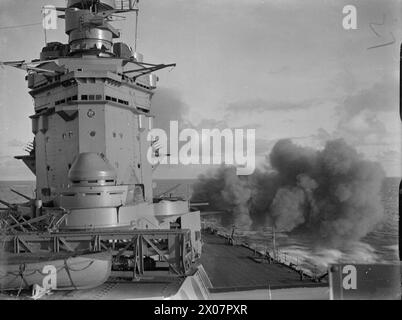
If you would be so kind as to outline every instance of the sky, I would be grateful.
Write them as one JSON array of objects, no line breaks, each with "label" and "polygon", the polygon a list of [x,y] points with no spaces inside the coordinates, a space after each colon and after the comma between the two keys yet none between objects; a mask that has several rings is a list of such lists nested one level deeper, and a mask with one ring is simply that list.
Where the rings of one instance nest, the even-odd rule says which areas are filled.
[{"label": "sky", "polygon": [[[249,0],[141,0],[140,5],[138,51],[144,54],[145,61],[153,63],[178,63],[176,68],[159,71],[159,88],[154,98],[154,112],[157,117],[156,126],[164,127],[169,120],[178,120],[185,126],[196,128],[256,128],[256,141],[257,161],[262,161],[279,139],[291,138],[295,143],[321,149],[328,140],[343,138],[369,160],[380,162],[388,176],[401,176],[401,139],[399,109],[399,45],[401,41],[401,3],[397,1]],[[25,72],[8,68],[0,68],[0,180],[34,179],[27,168],[12,156],[23,153],[22,147],[33,139],[29,117],[33,112],[33,105],[24,80]],[[64,0],[0,0],[0,61],[38,58],[44,42],[44,34],[40,25],[23,28],[2,29],[1,27],[41,22],[41,6],[48,4],[64,6]],[[161,177],[194,177],[205,168],[167,166],[159,168],[157,174]],[[341,24],[344,17],[342,10],[345,5],[354,5],[357,10],[357,30],[345,30]],[[133,19],[114,24],[122,33],[122,40],[133,45]],[[59,21],[59,31],[48,31],[48,41],[67,42],[63,21]]]}]

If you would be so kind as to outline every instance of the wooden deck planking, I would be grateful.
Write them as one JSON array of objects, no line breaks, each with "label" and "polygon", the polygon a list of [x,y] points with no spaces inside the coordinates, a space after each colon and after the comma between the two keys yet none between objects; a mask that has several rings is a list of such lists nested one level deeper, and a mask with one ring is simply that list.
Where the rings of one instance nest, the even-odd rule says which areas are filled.
[{"label": "wooden deck planking", "polygon": [[204,243],[201,261],[212,283],[213,287],[211,291],[225,291],[248,290],[259,288],[269,288],[273,289],[297,287],[323,286],[328,284],[316,283],[309,279],[300,280],[300,274],[296,271],[286,266],[279,264],[259,263],[253,260],[254,252],[246,247],[240,246],[232,246],[228,245],[226,239],[219,236],[207,233],[203,233],[203,239]]}]

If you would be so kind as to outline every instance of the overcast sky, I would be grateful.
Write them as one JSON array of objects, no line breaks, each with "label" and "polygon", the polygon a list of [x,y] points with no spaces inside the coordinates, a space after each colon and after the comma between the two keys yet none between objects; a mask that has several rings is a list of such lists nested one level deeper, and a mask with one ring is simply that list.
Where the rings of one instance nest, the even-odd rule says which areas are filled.
[{"label": "overcast sky", "polygon": [[[159,71],[160,89],[155,98],[156,111],[163,114],[159,122],[175,119],[199,128],[247,127],[257,129],[257,145],[258,159],[262,159],[278,139],[291,137],[296,143],[321,148],[327,140],[343,137],[370,160],[380,161],[389,176],[400,176],[399,63],[400,24],[401,9],[399,1],[378,1],[214,0],[141,0],[138,51],[143,53],[147,62],[162,63],[177,63],[177,68]],[[22,153],[22,146],[33,139],[29,117],[33,112],[33,105],[26,86],[23,71],[6,68],[0,70],[0,180],[34,178],[25,167],[11,156]],[[66,1],[0,0],[0,61],[38,58],[44,42],[43,31],[40,25],[27,28],[5,29],[1,27],[41,22],[41,5],[50,4],[62,7]],[[357,30],[344,30],[342,26],[343,6],[353,4],[357,9]],[[122,29],[123,40],[133,44],[133,22],[115,25]],[[59,21],[60,30],[48,32],[49,41],[66,41],[63,21]],[[188,167],[181,176],[192,176],[198,171]],[[174,170],[162,170],[160,176],[175,176]],[[395,43],[372,49],[368,48],[392,42],[395,38]]]}]

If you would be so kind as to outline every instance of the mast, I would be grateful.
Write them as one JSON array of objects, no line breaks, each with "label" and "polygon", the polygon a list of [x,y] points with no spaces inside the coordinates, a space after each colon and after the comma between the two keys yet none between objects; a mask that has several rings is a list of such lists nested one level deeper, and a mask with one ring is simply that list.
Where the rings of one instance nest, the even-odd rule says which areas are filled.
[{"label": "mast", "polygon": [[274,257],[275,261],[277,259],[276,248],[276,239],[275,230],[275,226],[273,226],[272,229],[273,245]]}]

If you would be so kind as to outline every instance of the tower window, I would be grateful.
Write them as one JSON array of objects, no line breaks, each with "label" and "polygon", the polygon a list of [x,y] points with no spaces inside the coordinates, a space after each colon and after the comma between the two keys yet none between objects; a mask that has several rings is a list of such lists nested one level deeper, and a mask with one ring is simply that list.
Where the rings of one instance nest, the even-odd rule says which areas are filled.
[{"label": "tower window", "polygon": [[51,195],[51,191],[50,188],[42,188],[41,191],[42,195],[45,196],[49,196]]}]

